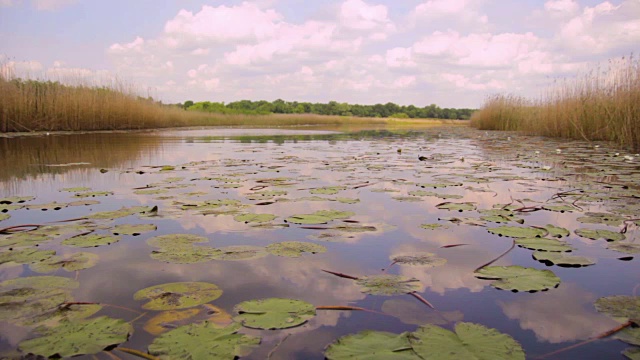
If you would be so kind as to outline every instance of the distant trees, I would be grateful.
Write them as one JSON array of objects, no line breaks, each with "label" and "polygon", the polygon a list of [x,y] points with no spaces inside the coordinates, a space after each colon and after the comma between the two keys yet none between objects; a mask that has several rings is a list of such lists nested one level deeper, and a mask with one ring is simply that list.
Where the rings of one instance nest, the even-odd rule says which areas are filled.
[{"label": "distant trees", "polygon": [[433,104],[421,108],[413,105],[403,106],[390,102],[383,104],[366,105],[342,103],[331,101],[327,103],[291,102],[280,99],[270,102],[263,100],[258,101],[244,100],[236,101],[226,104],[222,102],[194,102],[190,100],[176,105],[188,110],[211,112],[226,114],[249,114],[253,115],[274,113],[281,114],[298,114],[309,113],[323,115],[353,116],[360,117],[384,117],[407,118],[431,118],[468,120],[475,109],[464,108],[460,109],[452,108],[441,108]]}]

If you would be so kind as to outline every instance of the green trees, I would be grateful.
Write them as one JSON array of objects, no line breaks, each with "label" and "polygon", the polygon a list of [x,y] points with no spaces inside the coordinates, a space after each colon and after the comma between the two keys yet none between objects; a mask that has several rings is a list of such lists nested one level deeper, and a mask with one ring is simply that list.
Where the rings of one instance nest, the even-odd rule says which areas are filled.
[{"label": "green trees", "polygon": [[433,104],[421,108],[413,105],[403,106],[390,102],[383,104],[366,105],[342,103],[331,101],[327,103],[293,102],[278,99],[271,102],[263,100],[258,101],[242,100],[228,103],[207,101],[194,103],[190,100],[184,102],[181,107],[190,110],[220,113],[225,114],[244,114],[253,115],[274,113],[281,114],[300,114],[309,113],[322,115],[368,117],[423,118],[458,119],[468,120],[475,109],[441,108]]}]

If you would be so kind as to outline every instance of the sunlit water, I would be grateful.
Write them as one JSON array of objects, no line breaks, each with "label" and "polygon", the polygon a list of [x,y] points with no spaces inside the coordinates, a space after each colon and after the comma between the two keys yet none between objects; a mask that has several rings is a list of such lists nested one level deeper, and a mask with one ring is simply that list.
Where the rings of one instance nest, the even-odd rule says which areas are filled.
[{"label": "sunlit water", "polygon": [[[638,218],[628,211],[638,207],[638,158],[607,147],[588,144],[445,127],[410,131],[368,131],[350,134],[330,132],[219,129],[142,133],[59,135],[0,139],[0,198],[29,195],[36,198],[23,204],[68,203],[79,199],[62,188],[89,187],[94,191],[112,191],[113,195],[90,198],[100,204],[64,207],[60,210],[9,210],[10,218],[0,222],[0,228],[23,224],[43,224],[136,205],[159,206],[158,217],[142,218],[131,216],[105,222],[95,233],[108,234],[112,225],[146,223],[157,225],[157,230],[136,236],[124,235],[118,243],[83,250],[60,244],[73,233],[38,246],[65,255],[83,251],[100,255],[96,266],[75,273],[61,270],[46,274],[77,278],[81,286],[72,293],[75,301],[113,304],[97,313],[131,321],[139,315],[120,307],[147,313],[134,321],[135,332],[123,346],[144,351],[154,338],[141,328],[157,311],[145,311],[132,294],[148,286],[179,281],[200,281],[216,284],[224,293],[211,303],[234,316],[234,305],[247,300],[275,297],[305,300],[317,306],[358,306],[378,312],[317,310],[317,315],[301,327],[282,330],[241,330],[263,338],[260,346],[245,358],[262,360],[271,352],[274,359],[322,359],[325,347],[343,335],[372,330],[400,333],[430,322],[451,329],[456,321],[475,322],[508,334],[521,344],[530,359],[575,343],[615,327],[618,323],[597,312],[592,303],[601,296],[631,295],[640,282],[640,264],[637,258],[618,260],[631,255],[609,250],[605,241],[582,238],[573,232],[579,228],[618,230],[622,227],[577,222],[585,212],[615,212],[624,208],[623,218]],[[472,271],[511,247],[512,239],[491,234],[487,229],[503,225],[481,220],[477,210],[460,212],[437,209],[436,205],[446,202],[472,202],[479,211],[502,203],[534,207],[552,203],[578,206],[574,212],[533,211],[516,213],[525,223],[507,226],[556,225],[572,231],[565,240],[576,249],[571,254],[589,257],[597,264],[578,268],[547,266],[532,258],[533,251],[517,247],[493,265],[513,265],[552,270],[561,280],[559,287],[536,293],[502,291],[491,286],[491,280],[477,279]],[[327,252],[293,258],[270,255],[255,259],[233,261],[215,260],[193,264],[172,264],[150,258],[153,248],[145,242],[156,235],[188,233],[207,237],[212,248],[234,245],[264,246],[280,241],[307,241],[325,246]],[[433,268],[395,264],[387,272],[421,280],[418,293],[434,305],[436,312],[409,295],[365,295],[352,280],[329,275],[323,269],[355,276],[376,275],[389,266],[391,255],[429,252],[446,259],[447,264]],[[554,356],[558,359],[622,359],[626,343],[606,338]],[[319,210],[353,211],[347,223],[339,219],[311,228],[283,221],[292,215],[312,213]],[[0,351],[13,354],[22,340],[35,336],[30,329],[2,321]],[[236,198],[245,206],[208,215],[180,208],[180,203]],[[6,263],[0,266],[0,281],[21,277],[46,275],[33,272],[28,264]],[[241,213],[267,213],[277,216],[268,227],[233,220]],[[349,223],[375,227],[375,232],[340,232],[326,228]],[[411,194],[416,190],[463,196],[458,200]],[[553,199],[555,194],[578,188],[589,195]],[[337,194],[313,194],[313,189],[329,186],[344,186]],[[638,229],[633,225],[627,230],[625,243],[638,243]],[[450,222],[452,217],[476,219],[480,226]],[[422,188],[419,184],[462,183],[444,188]],[[255,197],[256,193],[273,190],[281,192],[272,198]],[[160,194],[139,194],[150,183]],[[423,228],[422,223],[443,225],[432,230]],[[282,177],[284,185],[263,181]],[[134,358],[119,352],[120,358]]]}]

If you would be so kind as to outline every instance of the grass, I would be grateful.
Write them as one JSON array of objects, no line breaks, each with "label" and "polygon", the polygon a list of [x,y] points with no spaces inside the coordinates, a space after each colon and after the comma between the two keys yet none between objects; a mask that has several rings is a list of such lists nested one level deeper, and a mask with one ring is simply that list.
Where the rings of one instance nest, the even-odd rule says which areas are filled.
[{"label": "grass", "polygon": [[488,98],[480,110],[472,114],[471,125],[483,130],[516,130],[539,135],[588,140],[602,140],[613,141],[622,146],[636,151],[640,150],[640,61],[632,56],[609,61],[608,67],[604,70],[597,68],[574,79],[561,81],[537,99],[529,99],[512,95],[496,95]]},{"label": "grass", "polygon": [[[263,127],[317,125],[332,125],[359,124],[382,125],[386,124],[403,125],[398,119],[362,118],[339,116],[328,116],[309,114],[272,114],[266,115],[220,114],[188,111],[172,106],[163,105],[150,99],[139,97],[135,88],[122,82],[114,81],[106,86],[89,84],[66,85],[46,80],[24,80],[14,77],[9,73],[0,71],[0,132],[66,131],[122,130],[193,126],[244,126]],[[411,123],[425,122],[425,120],[412,119]],[[438,120],[427,120],[431,123],[444,123]]]}]

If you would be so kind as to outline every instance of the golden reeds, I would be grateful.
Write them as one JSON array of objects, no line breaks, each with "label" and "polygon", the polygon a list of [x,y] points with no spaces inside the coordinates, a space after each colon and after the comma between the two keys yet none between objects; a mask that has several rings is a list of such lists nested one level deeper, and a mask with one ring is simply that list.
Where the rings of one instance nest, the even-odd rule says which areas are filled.
[{"label": "golden reeds", "polygon": [[636,151],[640,150],[640,61],[632,56],[610,61],[606,69],[597,68],[572,80],[565,80],[558,83],[537,99],[527,99],[512,95],[496,95],[488,98],[482,108],[473,114],[471,121],[472,126],[487,130],[519,130],[531,134],[589,140],[601,140],[614,141],[623,146]]}]

